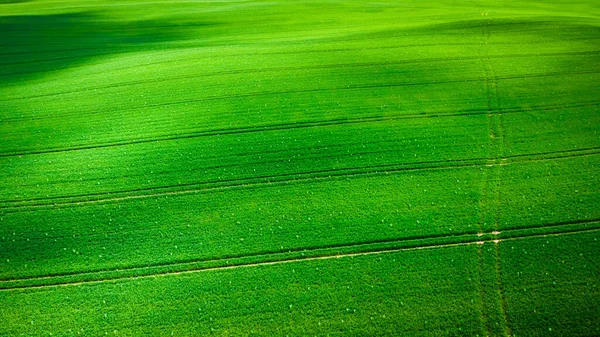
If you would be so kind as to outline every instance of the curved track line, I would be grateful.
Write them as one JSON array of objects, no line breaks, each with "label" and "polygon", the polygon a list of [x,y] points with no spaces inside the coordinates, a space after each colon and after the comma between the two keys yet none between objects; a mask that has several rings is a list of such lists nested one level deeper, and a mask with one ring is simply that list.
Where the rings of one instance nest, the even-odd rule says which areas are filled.
[{"label": "curved track line", "polygon": [[[365,116],[353,118],[340,118],[324,120],[309,121],[294,123],[267,124],[259,126],[245,127],[239,127],[228,129],[221,129],[207,130],[204,132],[227,130],[260,128],[272,125],[292,125],[308,123],[318,123],[341,120],[358,120],[390,116],[405,117],[429,115],[438,115],[445,116],[450,114],[465,113],[474,113],[481,112],[481,109],[461,109],[463,110],[426,112],[397,113],[380,116]],[[44,115],[21,117],[9,117],[0,120],[3,123],[19,123],[25,121],[36,121],[50,119],[62,119],[68,117],[87,117],[91,115],[101,115],[107,113],[114,113],[114,110],[99,110],[91,112],[80,112],[58,115]],[[584,107],[598,105],[598,100],[579,102],[574,103],[548,104],[543,104],[530,107],[520,107],[504,108],[498,112],[509,112],[536,111],[533,109],[545,110],[554,110],[564,108],[571,108]],[[145,106],[122,109],[121,112],[145,109],[149,107],[157,107],[198,102],[202,100],[210,101],[233,98],[233,96],[216,96],[201,99],[190,102],[185,101],[154,104]]]},{"label": "curved track line", "polygon": [[[488,129],[489,138],[487,146],[488,157],[498,160],[499,156],[495,146],[496,144],[495,119],[496,112],[499,108],[497,92],[497,81],[492,81],[490,72],[491,64],[489,57],[489,51],[488,44],[490,35],[489,28],[489,20],[483,20],[481,23],[481,43],[478,60],[485,79],[484,86],[486,100]],[[480,318],[483,326],[488,336],[492,336],[493,332],[489,314],[488,312],[490,304],[487,300],[484,286],[485,264],[483,246],[481,243],[476,249],[477,261],[477,270],[479,278],[478,287],[481,304],[481,311]],[[495,172],[495,168],[483,171],[483,184],[481,194],[478,226],[480,233],[484,233],[486,229],[485,226],[487,217],[490,213],[494,213],[490,202],[491,196],[495,191],[492,187],[490,175]],[[480,8],[482,16],[484,14],[484,10]]]},{"label": "curved track line", "polygon": [[[51,207],[111,202],[152,197],[204,193],[220,190],[257,187],[290,183],[298,183],[347,177],[347,178],[374,175],[391,174],[408,171],[419,171],[449,169],[488,166],[503,166],[518,163],[533,162],[591,156],[600,154],[600,147],[584,149],[549,152],[537,154],[506,156],[499,158],[476,158],[455,160],[423,162],[404,164],[389,164],[293,173],[276,175],[212,181],[182,185],[176,185],[137,189],[133,190],[70,196],[3,201],[5,204],[0,206],[2,212],[13,211],[31,210],[43,207]],[[44,203],[30,203],[39,201],[48,201]],[[138,193],[142,191],[148,191],[153,193]],[[78,199],[76,200],[60,200],[62,199]],[[99,197],[91,200],[90,197]],[[178,190],[168,190],[174,188]],[[114,194],[124,194],[119,196]]]},{"label": "curved track line", "polygon": [[[600,218],[596,219],[591,219],[575,221],[566,221],[548,224],[536,225],[529,227],[522,228],[506,229],[502,232],[496,231],[473,233],[442,234],[413,236],[404,238],[384,239],[360,242],[319,246],[307,246],[283,250],[265,251],[251,254],[227,255],[216,258],[200,259],[194,259],[186,261],[171,262],[133,266],[126,268],[101,269],[78,272],[59,273],[40,276],[36,276],[16,278],[10,278],[0,279],[0,283],[42,280],[64,277],[69,277],[86,276],[110,272],[128,272],[153,269],[164,267],[173,267],[231,260],[247,258],[266,258],[269,256],[273,256],[292,253],[304,253],[334,249],[357,248],[379,244],[384,244],[417,242],[427,240],[465,238],[469,237],[478,242],[483,236],[497,238],[501,235],[508,238],[517,237],[525,237],[529,235],[535,235],[535,233],[528,233],[511,236],[511,233],[517,233],[529,230],[537,231],[558,229],[562,227],[568,227],[580,225],[596,224],[600,224]],[[559,232],[564,233],[570,231],[564,229]]]},{"label": "curved track line", "polygon": [[487,334],[488,337],[493,335],[490,321],[488,311],[488,304],[486,300],[486,294],[484,288],[484,265],[485,263],[483,255],[483,244],[477,244],[477,270],[478,282],[477,286],[479,294],[479,298],[481,309],[480,317],[481,323]]},{"label": "curved track line", "polygon": [[[240,127],[224,129],[217,129],[181,134],[173,134],[142,139],[76,146],[65,148],[53,148],[38,150],[0,153],[0,158],[7,157],[15,157],[29,155],[47,154],[115,147],[166,141],[175,141],[185,139],[189,139],[237,134],[244,134],[320,127],[324,127],[337,125],[358,124],[409,119],[440,118],[453,118],[475,116],[488,114],[490,111],[476,110],[460,110],[462,111],[426,113],[392,114],[381,116],[369,116],[354,118],[341,118],[319,121],[307,122],[289,123],[269,124],[260,126],[248,127]],[[508,108],[497,111],[500,113],[517,113],[529,111],[554,111],[552,110],[597,106],[600,102],[594,101],[573,104],[549,105],[527,108]]]},{"label": "curved track line", "polygon": [[[461,83],[467,83],[486,82],[486,76],[478,78],[471,78],[440,81],[418,82],[390,83],[377,83],[362,85],[349,85],[338,87],[308,88],[300,89],[293,89],[282,91],[261,91],[245,93],[203,97],[204,98],[182,100],[163,103],[157,103],[124,109],[119,111],[127,111],[185,104],[224,100],[255,97],[259,97],[289,94],[308,93],[328,91],[356,90],[367,89],[389,88],[419,86],[438,85]],[[509,80],[529,78],[538,78],[559,76],[582,75],[600,73],[600,71],[590,71],[568,72],[555,72],[502,76],[495,77],[498,80]],[[56,118],[61,118],[77,116],[86,116],[105,113],[113,113],[115,109],[107,109],[98,111],[64,114]],[[21,118],[27,120],[36,120],[39,118],[33,117]],[[103,87],[111,89],[114,85]],[[44,118],[54,118],[52,117],[41,117]],[[5,120],[10,121],[10,119]]]},{"label": "curved track line", "polygon": [[[64,148],[53,148],[38,150],[15,152],[8,152],[0,153],[0,158],[5,157],[14,157],[18,156],[68,152],[75,151],[124,146],[165,141],[176,141],[176,140],[239,134],[244,134],[287,130],[322,127],[338,125],[372,123],[395,120],[412,119],[454,117],[464,117],[482,114],[476,110],[464,110],[455,112],[426,113],[392,114],[382,116],[369,116],[354,118],[341,118],[318,121],[313,121],[290,123],[267,124],[259,126],[226,128],[179,134],[170,134],[154,137],[105,143],[76,146]],[[592,105],[598,105],[599,103],[595,103]]]},{"label": "curved track line", "polygon": [[[218,258],[198,259],[186,261],[162,263],[146,265],[134,266],[126,268],[104,269],[100,269],[81,272],[75,272],[16,278],[10,278],[0,279],[0,284],[10,282],[45,280],[63,277],[70,277],[87,276],[104,273],[113,272],[128,272],[148,270],[164,267],[173,267],[191,265],[200,263],[204,263],[224,261],[247,258],[263,258],[268,259],[269,256],[274,256],[293,253],[295,254],[334,249],[340,249],[361,247],[378,244],[403,243],[415,241],[416,242],[424,240],[433,239],[456,238],[465,237],[474,234],[438,234],[426,236],[416,236],[398,239],[384,239],[361,242],[319,246],[307,246],[291,249],[267,251],[258,253],[239,255],[235,255],[223,256]],[[552,228],[556,226],[549,226],[546,228]]]},{"label": "curved track line", "polygon": [[[498,160],[504,157],[505,138],[503,114],[498,112],[501,108],[498,90],[498,77],[489,54],[489,45],[491,33],[490,28],[493,18],[482,21],[481,29],[484,41],[481,61],[484,69],[486,80],[485,84],[487,101],[489,111],[488,116],[490,139],[489,149],[491,154]],[[501,166],[493,167],[491,172],[493,184],[489,184],[491,191],[488,191],[488,198],[486,202],[489,208],[495,233],[499,231],[499,225],[502,202],[501,185],[502,183]],[[502,280],[501,267],[501,262],[499,254],[499,240],[494,240],[494,267],[496,279],[496,289],[501,308],[503,329],[506,336],[512,336],[512,333],[509,322],[508,313]],[[486,326],[490,327],[491,322],[486,322]],[[491,178],[486,175],[486,180]]]},{"label": "curved track line", "polygon": [[[471,78],[440,81],[418,82],[390,83],[376,83],[361,85],[347,85],[339,87],[308,88],[300,89],[293,89],[282,91],[260,91],[245,93],[216,96],[211,96],[195,99],[191,99],[162,103],[149,104],[147,105],[120,110],[121,111],[137,110],[150,108],[203,102],[221,100],[278,95],[330,91],[355,90],[368,89],[389,88],[448,84],[486,82],[486,76],[478,78]],[[509,80],[529,78],[536,78],[578,75],[595,74],[600,73],[600,70],[595,71],[589,70],[590,71],[568,72],[554,72],[527,74],[504,76],[497,76],[496,80]],[[58,118],[77,116],[85,116],[107,112],[114,112],[114,109],[110,110],[64,114]],[[36,117],[26,117],[32,120],[36,120]],[[110,88],[110,85],[105,88]]]},{"label": "curved track line", "polygon": [[[264,68],[254,68],[211,72],[199,74],[171,76],[142,80],[128,81],[116,83],[109,85],[91,87],[62,92],[26,96],[4,100],[5,101],[11,101],[56,96],[75,93],[84,92],[91,90],[119,88],[134,85],[154,83],[161,83],[167,81],[173,81],[194,79],[198,78],[240,74],[252,74],[287,71],[298,71],[328,69],[357,68],[379,66],[389,66],[409,64],[418,64],[437,63],[476,60],[480,60],[479,56],[468,57],[426,58],[397,61],[346,63],[315,65],[274,67]],[[567,56],[592,55],[600,55],[600,51],[587,51],[583,52],[565,52],[551,53],[529,54],[515,54],[493,55],[485,56],[490,59],[500,59],[534,57]],[[64,57],[47,60],[27,61],[19,61],[22,63],[12,63],[7,65],[58,61],[72,58],[70,57]],[[1,77],[15,74],[0,74]],[[99,55],[89,55],[89,57],[94,57]],[[176,62],[182,61],[177,58]],[[191,61],[197,58],[190,58]],[[372,48],[375,49],[384,49],[382,48]]]},{"label": "curved track line", "polygon": [[[471,164],[467,163],[474,160],[467,160],[463,161],[454,161],[458,164],[450,165],[441,165],[421,167],[401,167],[393,169],[386,165],[375,167],[371,167],[367,170],[363,171],[356,171],[364,168],[352,168],[328,171],[324,171],[325,174],[317,176],[312,176],[313,172],[296,173],[274,176],[268,176],[244,179],[240,178],[238,183],[221,185],[225,181],[218,181],[195,184],[191,184],[195,187],[182,190],[158,192],[154,193],[129,195],[114,197],[102,198],[91,200],[77,200],[38,204],[16,205],[0,206],[0,210],[27,208],[52,207],[64,205],[77,205],[95,203],[109,202],[152,197],[191,194],[212,191],[273,185],[279,184],[307,182],[335,178],[387,174],[405,171],[414,171],[444,169],[448,169],[466,167],[477,167],[486,165],[486,163]],[[104,193],[99,195],[106,196],[115,193]],[[139,190],[131,190],[130,192],[136,192]],[[149,190],[155,191],[156,187]],[[23,201],[11,201],[17,203]],[[73,198],[71,197],[60,197],[63,198]],[[278,179],[284,177],[284,179]]]},{"label": "curved track line", "polygon": [[[78,286],[86,284],[94,284],[114,282],[179,275],[201,273],[199,272],[217,271],[275,265],[300,262],[344,258],[392,253],[404,251],[414,251],[418,250],[446,248],[473,245],[473,244],[480,245],[487,243],[493,243],[497,246],[500,242],[521,240],[530,238],[554,236],[562,236],[590,232],[600,232],[600,228],[586,229],[574,230],[566,232],[535,234],[524,236],[517,236],[503,239],[495,237],[487,238],[476,238],[471,241],[454,243],[425,245],[412,247],[394,248],[357,252],[334,254],[321,256],[295,257],[281,260],[247,263],[235,265],[218,266],[188,270],[168,272],[144,275],[116,277],[107,279],[60,283],[56,284],[24,286],[20,286],[9,288],[0,288],[0,291],[8,291],[38,289],[71,286]],[[490,232],[485,234],[491,235]]]}]

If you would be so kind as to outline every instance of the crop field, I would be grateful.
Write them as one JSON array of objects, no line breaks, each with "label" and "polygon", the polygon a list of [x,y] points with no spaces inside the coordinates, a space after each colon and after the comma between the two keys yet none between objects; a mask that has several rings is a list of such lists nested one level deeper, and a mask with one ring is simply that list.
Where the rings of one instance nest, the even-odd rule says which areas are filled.
[{"label": "crop field", "polygon": [[600,336],[600,1],[572,1],[338,0],[316,1],[225,0],[211,1],[68,0],[0,0],[0,336]]}]

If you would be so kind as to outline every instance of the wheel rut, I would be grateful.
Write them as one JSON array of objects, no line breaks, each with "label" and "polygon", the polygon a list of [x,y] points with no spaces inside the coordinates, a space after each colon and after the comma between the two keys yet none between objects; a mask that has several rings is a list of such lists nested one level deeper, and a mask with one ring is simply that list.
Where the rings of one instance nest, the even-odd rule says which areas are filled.
[{"label": "wheel rut", "polygon": [[[600,231],[600,218],[578,222],[553,224],[530,228],[506,230],[502,232],[493,231],[485,233],[444,235],[419,238],[408,238],[377,242],[369,242],[320,248],[300,249],[289,252],[272,253],[202,261],[167,264],[154,267],[137,267],[91,272],[85,272],[61,275],[32,277],[0,280],[0,291],[8,291],[79,285],[139,279],[163,276],[197,273],[201,272],[273,265],[288,263],[390,253],[396,252],[429,249],[437,249],[471,245],[483,246],[491,243],[497,248],[501,242],[519,240],[538,237],[569,235],[580,233]],[[481,295],[486,290],[480,290]]]},{"label": "wheel rut", "polygon": [[[496,233],[500,233],[500,218],[502,203],[502,165],[490,166],[485,174],[485,181],[482,193],[483,204],[481,230],[489,230],[488,225],[495,237],[494,241],[493,258],[484,260],[483,246],[478,247],[478,255],[480,279],[480,290],[482,301],[482,321],[488,336],[493,336],[501,334],[505,336],[511,336],[512,334],[509,323],[507,305],[503,289],[499,248],[499,240]],[[481,28],[481,37],[482,45],[480,53],[480,60],[485,80],[485,92],[488,111],[487,115],[490,141],[488,146],[490,158],[494,158],[497,163],[501,163],[504,157],[505,137],[505,131],[498,85],[498,78],[492,61],[490,57],[491,33],[490,27],[494,19],[482,19]],[[489,273],[495,274],[494,282],[486,282]],[[488,296],[492,283],[495,290],[495,296]],[[486,17],[490,14],[484,9],[480,9],[481,15]],[[493,271],[488,270],[488,264],[493,265]],[[498,315],[494,307],[499,307],[500,315]],[[493,329],[496,327],[500,325],[502,329]]]},{"label": "wheel rut", "polygon": [[[295,184],[334,179],[396,174],[404,172],[468,168],[476,167],[495,168],[514,164],[566,159],[589,156],[594,156],[600,154],[600,148],[587,148],[570,150],[505,156],[501,158],[476,158],[442,161],[420,162],[376,165],[304,172],[289,173],[277,175],[252,177],[200,182],[181,185],[171,185],[119,191],[109,191],[100,193],[15,200],[6,200],[0,204],[0,213],[10,213],[33,210],[46,207],[53,207],[74,206],[98,203],[108,203],[126,200],[213,192],[231,189],[254,188],[284,184]],[[490,185],[495,179],[485,183]],[[486,193],[491,195],[494,191]],[[490,191],[493,187],[487,187]]]}]

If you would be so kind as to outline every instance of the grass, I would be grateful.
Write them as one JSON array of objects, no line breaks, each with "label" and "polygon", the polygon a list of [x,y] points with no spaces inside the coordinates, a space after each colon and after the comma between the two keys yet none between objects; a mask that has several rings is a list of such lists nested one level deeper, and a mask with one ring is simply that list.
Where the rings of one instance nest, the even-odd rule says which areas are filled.
[{"label": "grass", "polygon": [[[160,277],[130,282],[106,283],[85,287],[83,291],[70,287],[38,291],[26,291],[18,294],[1,292],[2,301],[14,303],[14,307],[4,307],[1,314],[13,323],[4,332],[8,334],[35,334],[41,331],[53,331],[57,334],[76,334],[101,335],[106,331],[112,335],[115,329],[118,335],[153,333],[168,335],[188,334],[192,331],[202,331],[207,334],[224,335],[254,334],[261,335],[381,335],[401,333],[411,334],[474,334],[479,332],[477,285],[475,281],[476,258],[473,249],[454,248],[339,259],[331,261],[315,261],[266,267],[207,272],[196,274]],[[69,314],[74,306],[79,313],[74,316]]]},{"label": "grass", "polygon": [[[0,335],[171,335],[458,335],[573,336],[598,334],[595,262],[600,215],[598,80],[600,11],[596,2],[528,1],[516,5],[490,0],[479,2],[314,1],[292,2],[252,1],[187,2],[91,1],[37,1],[0,1],[0,231]],[[561,269],[562,261],[572,261],[569,269]],[[536,289],[531,296],[520,289]]]},{"label": "grass", "polygon": [[[597,254],[599,237],[597,232],[556,237],[540,238],[524,241],[519,241],[501,246],[501,255],[505,264],[503,268],[503,282],[507,290],[506,296],[510,312],[511,325],[515,335],[571,335],[590,336],[598,334],[600,329],[595,322],[600,310],[589,298],[597,298],[599,294],[597,273],[598,267]],[[539,263],[540,258],[544,260],[543,264]]]}]

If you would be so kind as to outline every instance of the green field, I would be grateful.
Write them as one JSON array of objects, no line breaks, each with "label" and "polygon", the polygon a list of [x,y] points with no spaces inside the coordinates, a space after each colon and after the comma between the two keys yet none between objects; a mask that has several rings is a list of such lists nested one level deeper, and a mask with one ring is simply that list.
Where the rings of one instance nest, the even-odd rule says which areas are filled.
[{"label": "green field", "polygon": [[600,336],[600,3],[596,1],[376,1],[278,1],[0,0],[0,336],[247,336]]}]

